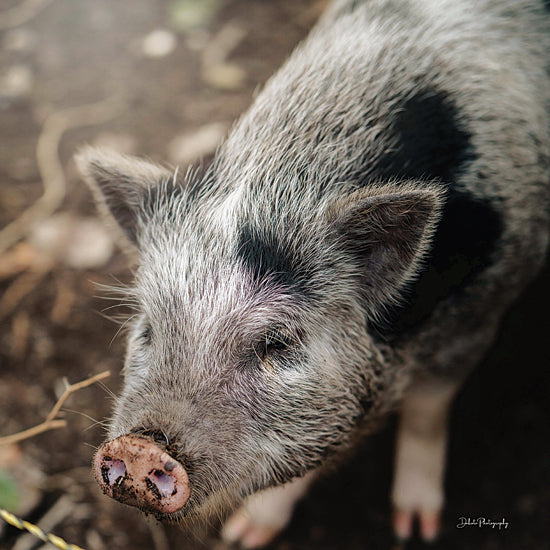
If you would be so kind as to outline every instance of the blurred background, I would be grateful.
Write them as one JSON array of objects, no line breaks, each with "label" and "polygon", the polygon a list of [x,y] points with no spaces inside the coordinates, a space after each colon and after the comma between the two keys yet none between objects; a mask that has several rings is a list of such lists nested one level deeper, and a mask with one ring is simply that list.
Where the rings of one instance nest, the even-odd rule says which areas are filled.
[{"label": "blurred background", "polygon": [[[102,425],[120,388],[124,341],[115,318],[126,313],[100,287],[131,281],[130,263],[116,239],[100,220],[86,186],[78,178],[72,157],[79,145],[90,143],[177,166],[208,161],[233,122],[250,103],[254,94],[309,30],[327,3],[319,0],[0,0],[0,367],[0,438],[42,423],[67,386],[109,369],[111,377],[73,393],[56,418],[65,420],[67,425],[15,443],[0,440],[0,505],[89,550],[148,550],[226,548],[216,537],[216,526],[195,536],[159,524],[102,496],[88,469],[93,451],[103,438]],[[549,273],[547,268],[506,318],[498,341],[480,368],[469,379],[453,408],[443,534],[433,548],[452,549],[549,548],[550,542],[549,348],[550,344]],[[390,418],[382,431],[366,441],[360,453],[338,472],[320,482],[298,509],[290,528],[271,546],[277,550],[402,548],[392,539],[389,500],[395,419]],[[29,550],[49,547],[0,521],[0,549]],[[460,516],[508,522],[507,530],[472,527],[456,529]],[[415,540],[406,548],[421,548]]]}]

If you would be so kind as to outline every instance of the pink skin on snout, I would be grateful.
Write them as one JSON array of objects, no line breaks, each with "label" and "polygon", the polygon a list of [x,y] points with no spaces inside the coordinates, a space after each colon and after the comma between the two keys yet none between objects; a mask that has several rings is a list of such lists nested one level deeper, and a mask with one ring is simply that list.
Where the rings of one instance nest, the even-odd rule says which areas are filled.
[{"label": "pink skin on snout", "polygon": [[183,466],[149,439],[131,435],[123,435],[101,446],[94,457],[94,476],[105,494],[121,502],[152,513],[170,514],[181,509],[188,500],[190,493],[188,476]]}]

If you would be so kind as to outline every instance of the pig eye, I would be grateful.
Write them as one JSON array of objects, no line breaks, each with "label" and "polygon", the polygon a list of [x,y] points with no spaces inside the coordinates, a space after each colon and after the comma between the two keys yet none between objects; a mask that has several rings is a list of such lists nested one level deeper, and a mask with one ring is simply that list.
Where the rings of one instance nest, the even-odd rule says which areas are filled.
[{"label": "pig eye", "polygon": [[152,332],[151,327],[148,323],[140,335],[140,339],[141,339],[143,343],[147,345],[150,344],[151,340]]},{"label": "pig eye", "polygon": [[266,333],[263,339],[256,345],[256,355],[263,360],[270,355],[284,352],[295,344],[295,338],[291,333],[283,329],[273,329]]}]

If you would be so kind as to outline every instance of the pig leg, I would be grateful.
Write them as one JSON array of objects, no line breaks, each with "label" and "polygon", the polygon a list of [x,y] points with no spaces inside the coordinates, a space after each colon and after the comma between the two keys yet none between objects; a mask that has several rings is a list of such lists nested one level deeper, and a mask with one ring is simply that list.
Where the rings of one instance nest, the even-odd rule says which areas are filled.
[{"label": "pig leg", "polygon": [[316,476],[316,472],[311,472],[303,477],[276,488],[268,489],[252,495],[245,502],[243,506],[226,521],[222,531],[222,538],[229,543],[239,542],[243,548],[260,548],[272,541],[286,526],[290,521],[295,505],[305,494]]},{"label": "pig leg", "polygon": [[448,381],[423,381],[412,386],[405,396],[402,406],[397,438],[395,469],[392,497],[394,510],[393,525],[396,536],[401,539],[408,539],[412,533],[413,522],[416,516],[419,521],[420,534],[424,540],[431,541],[437,537],[439,530],[440,513],[443,505],[443,480],[446,449],[448,412],[458,384]]}]

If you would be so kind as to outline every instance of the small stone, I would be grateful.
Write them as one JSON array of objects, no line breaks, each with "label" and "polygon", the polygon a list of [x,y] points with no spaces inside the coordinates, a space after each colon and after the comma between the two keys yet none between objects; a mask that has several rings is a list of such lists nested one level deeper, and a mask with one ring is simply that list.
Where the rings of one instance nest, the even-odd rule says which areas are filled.
[{"label": "small stone", "polygon": [[15,65],[10,68],[0,81],[0,96],[16,99],[17,98],[28,96],[32,90],[34,78],[31,69],[25,65]]},{"label": "small stone", "polygon": [[175,50],[177,43],[177,38],[172,32],[162,29],[158,29],[148,34],[144,39],[142,45],[142,50],[145,56],[152,58],[159,58],[167,56]]},{"label": "small stone", "polygon": [[202,76],[204,81],[212,87],[227,91],[231,91],[236,90],[242,87],[246,74],[242,68],[234,64],[226,63],[215,63],[217,64],[208,65],[203,68]]}]

